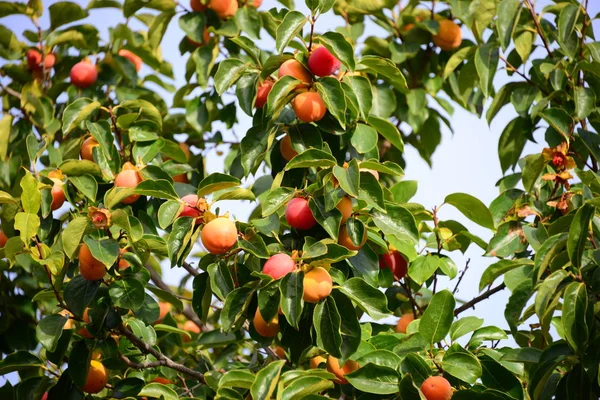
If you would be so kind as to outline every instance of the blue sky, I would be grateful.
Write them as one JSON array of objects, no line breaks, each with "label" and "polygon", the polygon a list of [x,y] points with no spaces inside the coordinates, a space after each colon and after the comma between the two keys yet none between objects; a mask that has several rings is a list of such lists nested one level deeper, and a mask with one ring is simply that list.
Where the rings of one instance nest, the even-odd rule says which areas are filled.
[{"label": "blue sky", "polygon": [[[433,167],[429,167],[411,147],[406,147],[406,179],[419,180],[419,189],[413,201],[419,202],[429,209],[442,203],[446,195],[457,192],[464,192],[476,196],[488,205],[499,194],[494,184],[502,175],[497,154],[498,139],[505,126],[516,115],[509,105],[500,112],[490,127],[485,120],[456,107],[451,119],[454,135],[444,128],[442,142],[433,156]],[[482,257],[482,251],[474,245],[464,256],[457,252],[450,254],[461,270],[467,258],[471,259],[470,268],[464,279],[457,297],[467,300],[478,294],[477,287],[481,273],[496,259]],[[172,63],[176,79],[174,83],[179,87],[184,83],[185,59],[179,54],[178,45],[183,35],[175,18],[171,23],[162,42],[163,57]],[[466,312],[462,315],[476,315],[485,318],[486,323],[507,327],[503,314],[509,291],[504,291],[480,305],[476,312]],[[85,22],[94,24],[99,30],[103,39],[108,37],[108,28],[124,20],[120,12],[114,9],[91,10],[91,15]],[[444,206],[440,212],[440,219],[455,219],[462,222],[475,233],[487,240],[491,237],[490,233],[467,220],[450,206]],[[29,19],[19,16],[10,16],[0,21],[16,33],[33,28]],[[323,33],[329,28],[343,24],[341,20],[331,12],[318,19],[316,32]],[[228,209],[239,219],[246,219],[253,207],[236,203],[230,203],[220,207]],[[221,170],[223,158],[213,153],[207,158],[210,172]],[[184,271],[176,269],[172,271],[164,270],[168,281],[176,285]],[[240,112],[242,122],[234,129],[239,137],[249,128],[249,119]],[[495,85],[497,89],[509,80],[502,69],[497,73]],[[600,12],[600,1],[589,1],[590,13],[593,17]],[[543,147],[530,142],[526,147],[524,154],[540,152]],[[273,0],[265,0],[260,9],[265,10],[282,5]],[[49,27],[47,11],[40,20],[43,27]],[[262,40],[258,45],[264,48],[272,46],[272,41]],[[543,144],[543,130],[539,130],[533,135]],[[538,11],[551,2],[546,0],[537,2]],[[300,11],[306,11],[305,3],[296,1]],[[151,72],[147,66],[140,71],[142,76]],[[370,27],[366,30],[373,34],[378,27]],[[44,1],[46,8],[57,1]],[[134,26],[143,29],[141,24],[134,20]],[[74,1],[85,7],[87,1]]]}]

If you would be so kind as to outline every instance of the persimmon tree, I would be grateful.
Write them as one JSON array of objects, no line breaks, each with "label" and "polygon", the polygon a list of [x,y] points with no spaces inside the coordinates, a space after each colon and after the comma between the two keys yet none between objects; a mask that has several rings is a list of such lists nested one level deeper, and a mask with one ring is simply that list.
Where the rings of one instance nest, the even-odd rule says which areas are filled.
[{"label": "persimmon tree", "polygon": [[[27,16],[32,24],[15,33],[0,24],[2,118],[0,122],[0,269],[0,374],[11,378],[0,390],[1,399],[152,398],[290,399],[309,398],[494,399],[597,399],[600,395],[598,300],[600,294],[599,141],[600,43],[595,41],[588,1],[556,1],[542,9],[531,0],[368,1],[307,0],[302,13],[288,0],[269,10],[255,1],[93,0],[84,8],[67,0],[45,7],[40,0],[0,2],[0,17]],[[507,105],[517,112],[501,134],[497,152],[504,177],[489,177],[500,193],[489,206],[467,193],[450,193],[441,205],[411,203],[418,183],[403,179],[404,146],[412,146],[430,163],[455,106],[491,120]],[[452,256],[473,246],[481,252],[482,260],[470,260],[472,269],[486,257],[494,260],[477,283],[481,294],[461,304],[454,296],[468,266],[456,266]],[[106,7],[126,20],[112,26],[105,42],[95,27],[80,21]],[[181,28],[180,59],[163,60],[161,53],[165,31],[173,23]],[[218,206],[224,199],[250,203],[254,209],[247,221],[236,220]],[[205,173],[205,156],[217,146],[228,149],[223,173]],[[504,312],[509,329],[485,325],[481,317],[460,315],[478,303],[480,315]],[[499,291],[511,291],[505,310],[486,309],[485,300]],[[223,132],[239,125],[242,116],[251,125],[239,142],[224,140]],[[173,267],[187,271],[178,287],[167,285],[162,276]],[[186,65],[185,85],[173,87],[172,62]],[[489,231],[489,242],[475,235],[463,225],[467,219]],[[528,140],[547,143],[540,154],[522,154]],[[443,219],[448,206],[460,210],[465,221]],[[340,27],[322,23],[326,12],[339,16]],[[493,85],[498,73],[514,78],[500,88]],[[440,275],[450,278],[449,290],[437,283]],[[146,28],[136,31],[130,23],[134,18]],[[381,322],[396,315],[397,325]],[[39,21],[48,12],[49,26]]]}]

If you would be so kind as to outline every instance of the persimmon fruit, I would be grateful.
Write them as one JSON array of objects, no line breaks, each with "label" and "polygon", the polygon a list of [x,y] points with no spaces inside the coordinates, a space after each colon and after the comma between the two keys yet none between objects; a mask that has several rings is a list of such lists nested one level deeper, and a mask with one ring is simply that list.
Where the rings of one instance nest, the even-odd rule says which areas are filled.
[{"label": "persimmon fruit", "polygon": [[305,84],[312,82],[312,77],[310,73],[300,62],[295,59],[289,59],[282,63],[278,71],[278,78],[281,78],[285,76],[291,76],[303,82],[296,87],[298,89],[306,86]]},{"label": "persimmon fruit", "polygon": [[269,94],[274,84],[273,80],[267,79],[258,85],[255,104],[255,108],[261,108],[265,106],[267,102],[268,98],[268,94]]},{"label": "persimmon fruit", "polygon": [[299,230],[308,230],[315,226],[317,222],[312,213],[308,204],[308,200],[300,197],[296,197],[289,201],[286,207],[285,216],[287,223],[292,227]]},{"label": "persimmon fruit", "polygon": [[93,155],[93,148],[99,146],[99,144],[94,137],[91,136],[84,140],[81,147],[80,152],[81,159],[90,161],[94,162]]},{"label": "persimmon fruit", "polygon": [[143,62],[141,58],[132,52],[126,49],[122,49],[118,51],[118,55],[123,57],[125,58],[134,65],[137,72],[139,72],[142,66]]},{"label": "persimmon fruit", "polygon": [[257,307],[253,320],[253,324],[254,328],[258,334],[264,337],[276,337],[280,330],[280,326],[278,320],[278,315],[276,314],[272,320],[267,323],[263,318],[261,314],[259,309]]},{"label": "persimmon fruit", "polygon": [[[138,171],[137,167],[130,163],[131,162],[126,162],[121,170],[115,178],[114,183],[116,187],[131,188],[135,188],[142,180],[142,178]],[[133,203],[139,199],[140,195],[138,194],[133,194],[120,201],[125,204],[129,204]]]},{"label": "persimmon fruit", "polygon": [[312,51],[308,59],[308,65],[311,72],[315,75],[321,77],[328,76],[334,73],[339,68],[341,64],[339,60],[324,46],[318,45]]},{"label": "persimmon fruit", "polygon": [[79,270],[85,279],[92,281],[96,281],[102,279],[106,274],[106,269],[105,265],[101,262],[94,258],[87,244],[83,243],[80,247],[79,252]]},{"label": "persimmon fruit", "polygon": [[205,4],[204,4],[199,0],[191,0],[190,3],[190,7],[193,11],[198,12],[203,12],[209,7]]},{"label": "persimmon fruit", "polygon": [[5,233],[1,230],[0,231],[0,248],[1,248],[5,247],[6,243],[8,240],[8,239]]},{"label": "persimmon fruit", "polygon": [[299,154],[293,149],[291,141],[291,137],[289,135],[285,135],[280,142],[280,151],[282,155],[283,158],[287,161],[289,161],[297,155]]},{"label": "persimmon fruit", "polygon": [[196,194],[189,194],[180,198],[185,204],[183,210],[179,216],[180,217],[190,217],[195,219],[195,224],[197,225],[201,223],[202,221],[201,217],[202,213],[197,207],[197,204],[199,199]]},{"label": "persimmon fruit", "polygon": [[396,280],[400,280],[405,276],[407,272],[408,264],[406,259],[399,251],[393,250],[379,257],[379,262],[380,268],[383,269],[387,268],[392,272]]},{"label": "persimmon fruit", "polygon": [[44,66],[42,67],[41,62],[42,64],[42,55],[40,51],[35,49],[31,49],[27,51],[26,58],[29,70],[41,70],[45,67],[47,70],[52,68],[55,64],[56,58],[53,53],[49,53],[44,56]]},{"label": "persimmon fruit", "polygon": [[214,11],[221,19],[227,19],[235,15],[238,9],[238,0],[210,0],[208,7]]},{"label": "persimmon fruit", "polygon": [[318,355],[320,356],[316,356],[310,359],[309,364],[311,369],[314,369],[319,368],[320,365],[327,362],[327,359],[325,357]]},{"label": "persimmon fruit", "polygon": [[353,242],[348,233],[346,225],[342,225],[339,232],[338,239],[338,243],[343,246],[350,250],[358,251],[363,247],[367,240],[367,231],[365,230],[362,237],[361,242],[357,244]]},{"label": "persimmon fruit", "polygon": [[403,314],[398,321],[395,329],[397,333],[406,333],[408,325],[413,321],[414,321],[414,315],[411,313],[406,313],[408,314]]},{"label": "persimmon fruit", "polygon": [[327,359],[327,370],[336,376],[338,383],[343,384],[349,383],[345,376],[345,375],[350,373],[358,369],[359,365],[356,361],[352,360],[348,360],[340,367],[338,359],[330,355]]},{"label": "persimmon fruit", "polygon": [[433,36],[433,43],[445,51],[449,51],[453,50],[457,48],[461,45],[462,41],[462,33],[459,25],[452,21],[447,19],[439,20],[439,30],[437,34]]},{"label": "persimmon fruit", "polygon": [[341,212],[342,216],[341,223],[344,224],[349,218],[352,214],[352,201],[350,197],[346,196],[344,196],[337,205],[336,208]]},{"label": "persimmon fruit", "polygon": [[81,89],[91,87],[96,81],[98,76],[98,72],[95,65],[88,60],[84,60],[75,64],[70,71],[70,75],[71,83],[75,86]]},{"label": "persimmon fruit", "polygon": [[304,274],[303,285],[303,298],[305,302],[315,303],[329,296],[332,290],[333,282],[331,277],[327,270],[321,267],[316,267]]},{"label": "persimmon fruit", "polygon": [[91,360],[89,369],[85,384],[82,386],[82,390],[87,393],[92,393],[90,394],[98,393],[104,389],[107,383],[107,373],[105,368],[101,362],[95,360]]},{"label": "persimmon fruit", "polygon": [[292,106],[297,118],[301,121],[307,123],[319,121],[323,118],[327,110],[326,106],[319,93],[312,91],[309,91],[298,94],[292,101]]},{"label": "persimmon fruit", "polygon": [[263,267],[262,273],[270,276],[276,280],[281,278],[288,274],[296,269],[296,264],[294,260],[289,255],[284,253],[274,255],[269,258]]},{"label": "persimmon fruit", "polygon": [[427,400],[450,400],[452,396],[452,388],[448,380],[441,376],[432,376],[425,379],[420,387],[421,391]]},{"label": "persimmon fruit", "polygon": [[220,217],[222,218],[217,218],[209,222],[202,228],[201,235],[201,240],[205,248],[212,254],[219,255],[224,253],[231,249],[235,244],[237,240],[237,229],[234,223],[228,219]]}]

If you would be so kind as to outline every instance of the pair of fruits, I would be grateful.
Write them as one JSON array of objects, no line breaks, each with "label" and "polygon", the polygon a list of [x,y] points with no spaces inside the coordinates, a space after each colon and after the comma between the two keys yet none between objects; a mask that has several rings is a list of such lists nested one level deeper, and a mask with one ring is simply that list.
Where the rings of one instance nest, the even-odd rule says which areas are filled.
[{"label": "pair of fruits", "polygon": [[360,367],[356,361],[352,360],[347,360],[341,367],[338,359],[330,355],[326,358],[320,355],[312,358],[309,363],[311,369],[319,368],[319,366],[325,362],[327,371],[335,375],[336,377],[336,382],[340,384],[347,384],[348,380],[346,379],[345,375],[355,371]]},{"label": "pair of fruits", "polygon": [[[323,46],[315,46],[311,52],[308,59],[309,71],[297,59],[290,59],[281,64],[278,73],[278,79],[287,76],[291,76],[303,82],[296,87],[296,90],[301,91],[292,101],[292,107],[298,119],[303,122],[316,122],[323,118],[327,110],[326,106],[319,93],[315,91],[305,91],[313,81],[313,74],[320,77],[328,76],[340,68],[340,61],[334,56]],[[257,98],[255,104],[256,108],[262,108],[266,103],[270,92],[274,84],[272,80],[267,79],[257,88]]]},{"label": "pair of fruits", "polygon": [[[47,70],[51,69],[55,65],[56,59],[55,55],[51,52],[46,53],[43,58],[40,51],[42,46],[38,46],[38,49],[31,49],[27,51],[26,55],[26,59],[28,67],[32,72],[41,72],[44,68]],[[42,58],[44,59],[42,66]]]},{"label": "pair of fruits", "polygon": [[[96,65],[92,64],[90,60],[85,59],[75,64],[71,69],[70,74],[71,83],[78,88],[83,89],[90,87],[97,81],[98,75],[98,71]],[[125,58],[134,65],[135,69],[139,72],[143,63],[140,57],[130,51],[125,49],[118,50],[118,55]]]}]

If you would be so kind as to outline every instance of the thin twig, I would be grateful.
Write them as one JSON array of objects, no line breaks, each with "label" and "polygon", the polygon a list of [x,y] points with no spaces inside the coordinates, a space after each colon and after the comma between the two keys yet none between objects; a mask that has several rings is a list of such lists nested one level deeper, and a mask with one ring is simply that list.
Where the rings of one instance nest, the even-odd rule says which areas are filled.
[{"label": "thin twig", "polygon": [[182,264],[183,268],[187,270],[192,276],[196,276],[200,274],[192,265],[184,261]]},{"label": "thin twig", "polygon": [[465,266],[465,267],[461,272],[459,276],[458,280],[455,287],[452,292],[453,295],[457,293],[459,286],[463,278],[469,267],[470,259],[467,259]]},{"label": "thin twig", "polygon": [[530,1],[531,0],[525,0],[525,3],[533,19],[536,26],[536,29],[540,37],[541,38],[549,56],[552,57],[552,50],[551,50],[548,42],[543,32],[542,28],[538,19],[538,15],[535,11],[534,6]]},{"label": "thin twig", "polygon": [[[200,382],[205,383],[204,375],[200,372],[192,369],[174,361],[148,344],[140,338],[136,336],[133,332],[121,324],[116,330],[128,339],[131,343],[145,354],[152,354],[157,360],[158,365],[167,367],[188,375]],[[143,367],[145,364],[152,365],[155,363],[138,364],[131,362],[134,365],[140,365]]]},{"label": "thin twig", "polygon": [[506,285],[503,283],[494,288],[490,289],[466,303],[461,306],[454,311],[454,315],[457,316],[464,311],[470,308],[474,308],[475,305],[484,300],[490,297],[494,294],[506,288]]}]

